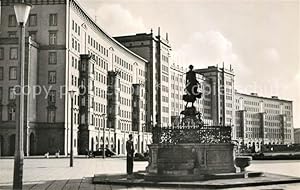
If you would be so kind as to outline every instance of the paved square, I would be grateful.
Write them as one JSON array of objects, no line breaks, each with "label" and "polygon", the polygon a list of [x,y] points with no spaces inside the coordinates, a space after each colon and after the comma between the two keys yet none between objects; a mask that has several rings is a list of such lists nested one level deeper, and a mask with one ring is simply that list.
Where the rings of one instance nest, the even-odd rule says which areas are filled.
[{"label": "paved square", "polygon": [[[69,168],[69,159],[65,158],[53,159],[36,158],[34,159],[25,159],[24,168],[24,189],[48,190],[73,189],[81,189],[85,190],[92,189],[103,190],[140,189],[144,190],[151,189],[175,189],[173,188],[128,187],[125,186],[92,184],[91,181],[94,174],[116,174],[125,173],[126,169],[126,160],[123,158],[107,158],[103,160],[102,158],[91,159],[85,158],[75,158],[73,168]],[[261,170],[286,175],[289,173],[299,177],[300,175],[299,171],[300,161],[265,161],[261,162],[255,160],[250,168],[253,171]],[[11,187],[13,176],[13,159],[0,159],[0,189],[11,189]],[[300,190],[300,184],[289,184],[287,185],[278,185],[238,188],[234,188],[235,190],[239,189],[250,190],[258,189],[265,190],[277,189],[294,190]],[[144,170],[147,165],[147,162],[134,162],[134,171]],[[183,190],[188,188],[179,188]]]}]

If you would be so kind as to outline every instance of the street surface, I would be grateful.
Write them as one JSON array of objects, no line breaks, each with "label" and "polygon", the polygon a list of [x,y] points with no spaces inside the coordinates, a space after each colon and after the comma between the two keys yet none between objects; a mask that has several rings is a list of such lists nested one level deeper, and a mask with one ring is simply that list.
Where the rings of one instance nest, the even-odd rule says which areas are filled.
[{"label": "street surface", "polygon": [[[94,174],[116,174],[125,173],[126,169],[126,160],[123,158],[108,158],[104,159],[100,158],[91,159],[85,158],[75,158],[73,168],[69,168],[69,159],[65,158],[52,159],[38,158],[34,158],[32,159],[25,159],[24,170],[24,185],[25,189],[36,189],[40,190],[45,189],[49,190],[52,189],[96,189],[103,190],[107,189],[111,190],[118,189],[141,189],[145,190],[150,189],[158,189],[158,188],[128,187],[104,185],[98,185],[91,184],[91,180]],[[300,177],[300,161],[290,160],[286,161],[253,161],[251,166],[247,169],[253,171],[260,171],[284,175],[288,175]],[[13,178],[13,159],[0,159],[0,189],[11,189],[12,180]],[[267,190],[275,189],[296,190],[300,190],[300,184],[288,184],[284,185],[280,185],[240,188],[233,188],[235,189],[252,190],[256,189]],[[134,171],[144,170],[147,165],[147,162],[134,162]],[[159,188],[161,189],[169,189],[167,188]]]}]

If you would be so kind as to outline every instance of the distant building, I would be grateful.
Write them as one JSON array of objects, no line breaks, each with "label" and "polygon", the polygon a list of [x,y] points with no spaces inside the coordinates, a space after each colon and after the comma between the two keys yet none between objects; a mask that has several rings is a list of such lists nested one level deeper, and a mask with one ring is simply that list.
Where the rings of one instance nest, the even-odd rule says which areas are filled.
[{"label": "distant building", "polygon": [[294,131],[294,143],[296,144],[300,144],[300,128],[295,128]]},{"label": "distant building", "polygon": [[280,99],[276,96],[272,96],[271,98],[259,96],[257,93],[246,94],[235,92],[235,104],[236,118],[235,122],[236,134],[236,139],[239,141],[240,145],[244,145],[248,147],[252,147],[257,151],[261,150],[262,145],[275,144],[291,144],[294,142],[293,121],[293,110],[292,101]]}]

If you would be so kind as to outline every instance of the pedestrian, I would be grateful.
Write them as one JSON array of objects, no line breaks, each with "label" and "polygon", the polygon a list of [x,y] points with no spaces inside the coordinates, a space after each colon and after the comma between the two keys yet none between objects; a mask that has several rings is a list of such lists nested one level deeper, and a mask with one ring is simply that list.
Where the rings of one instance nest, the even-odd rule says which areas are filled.
[{"label": "pedestrian", "polygon": [[126,143],[127,159],[127,173],[130,177],[131,176],[133,172],[133,167],[134,155],[134,151],[133,140],[132,142],[133,137],[131,133],[129,136],[129,140]]}]

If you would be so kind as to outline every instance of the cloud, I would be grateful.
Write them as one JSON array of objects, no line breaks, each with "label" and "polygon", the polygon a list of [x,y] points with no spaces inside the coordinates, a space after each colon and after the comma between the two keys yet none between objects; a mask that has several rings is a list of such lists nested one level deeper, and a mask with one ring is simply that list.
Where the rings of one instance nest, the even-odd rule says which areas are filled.
[{"label": "cloud", "polygon": [[93,15],[96,16],[97,23],[107,32],[111,35],[113,36],[118,35],[122,35],[126,34],[135,33],[145,32],[146,30],[145,24],[143,22],[142,18],[135,15],[132,15],[131,12],[119,4],[101,4],[101,5],[94,9],[88,11],[94,13]]},{"label": "cloud", "polygon": [[278,64],[280,61],[280,57],[278,51],[274,48],[268,48],[264,50],[263,53],[262,58],[264,59],[262,59],[265,63],[272,64]]},{"label": "cloud", "polygon": [[223,61],[227,69],[231,63],[235,72],[242,76],[249,74],[249,70],[246,67],[242,62],[241,58],[234,51],[232,42],[228,39],[221,33],[217,31],[208,31],[204,33],[200,32],[196,32],[192,34],[190,38],[187,39],[187,42],[174,52],[175,56],[175,62],[178,62],[178,64],[187,65],[191,64],[198,68],[203,68],[205,67],[219,64],[219,66],[222,66]]}]

